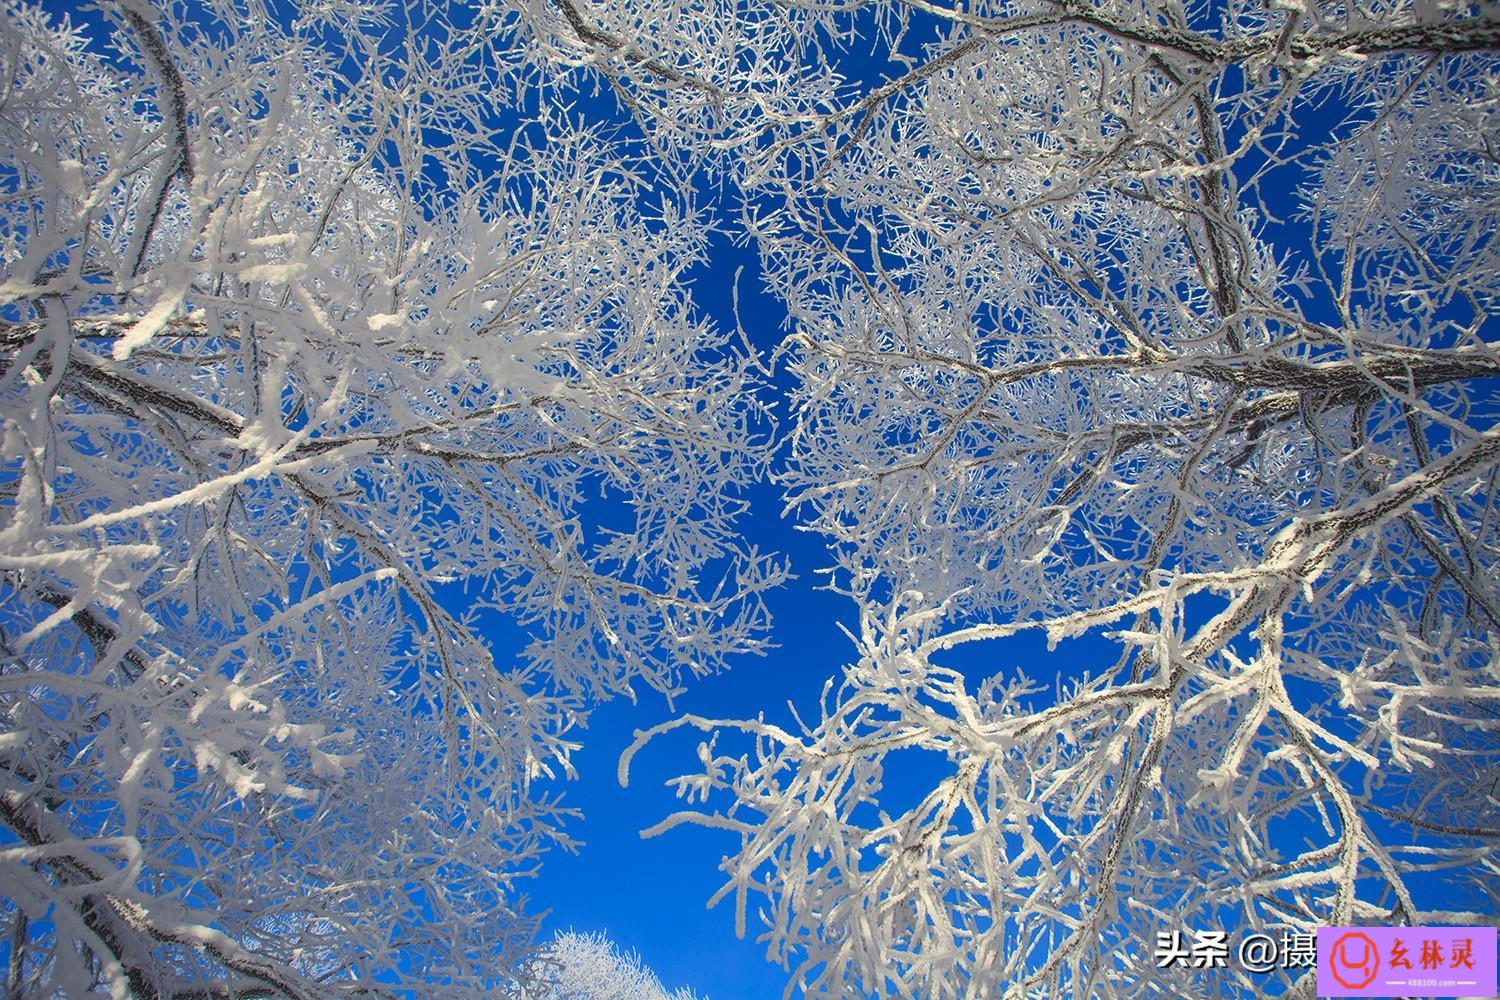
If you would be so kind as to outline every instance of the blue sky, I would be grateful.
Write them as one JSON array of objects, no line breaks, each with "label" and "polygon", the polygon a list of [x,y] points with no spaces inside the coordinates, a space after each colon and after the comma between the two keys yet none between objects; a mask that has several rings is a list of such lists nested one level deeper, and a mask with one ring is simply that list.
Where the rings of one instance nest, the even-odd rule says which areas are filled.
[{"label": "blue sky", "polygon": [[[695,768],[698,732],[672,734],[655,742],[636,757],[628,790],[616,781],[616,762],[637,729],[645,729],[685,712],[720,718],[743,718],[764,710],[770,717],[785,717],[788,698],[804,708],[813,703],[827,678],[836,676],[853,649],[837,625],[853,626],[852,603],[820,588],[817,569],[830,563],[820,537],[795,529],[795,516],[783,518],[779,489],[763,483],[750,494],[743,530],[758,546],[789,556],[796,579],[769,595],[777,647],[763,657],[740,657],[731,671],[694,682],[670,708],[663,696],[645,689],[634,704],[621,698],[595,709],[574,760],[579,776],[562,787],[567,800],[584,815],[567,828],[570,835],[584,842],[575,856],[553,850],[531,888],[534,905],[550,910],[546,930],[604,931],[623,948],[636,951],[670,989],[685,985],[714,1000],[781,996],[786,975],[766,961],[753,924],[744,941],[735,939],[732,902],[707,910],[704,904],[720,885],[719,859],[735,849],[733,834],[685,825],[646,841],[638,834],[681,806],[662,782]],[[698,305],[719,324],[732,329],[734,272],[740,267],[740,319],[757,349],[768,354],[782,336],[783,309],[759,289],[755,254],[721,238],[692,277]]]}]

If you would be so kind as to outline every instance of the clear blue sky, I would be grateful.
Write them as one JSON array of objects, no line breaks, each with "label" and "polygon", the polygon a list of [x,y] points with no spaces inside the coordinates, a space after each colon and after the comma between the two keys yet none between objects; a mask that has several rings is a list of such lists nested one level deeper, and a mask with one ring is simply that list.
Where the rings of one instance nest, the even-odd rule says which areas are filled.
[{"label": "clear blue sky", "polygon": [[[568,831],[585,843],[575,856],[553,850],[531,888],[535,905],[551,909],[547,930],[604,931],[623,948],[636,951],[670,989],[686,985],[715,1000],[780,997],[787,976],[765,960],[753,920],[745,941],[735,939],[732,900],[708,911],[704,904],[720,885],[719,859],[737,848],[734,834],[684,825],[648,841],[638,834],[681,806],[663,781],[698,767],[694,749],[702,734],[682,731],[654,742],[635,759],[630,788],[622,789],[616,781],[616,762],[635,732],[684,712],[723,718],[753,717],[759,710],[774,718],[785,717],[788,698],[805,710],[853,651],[837,623],[853,624],[848,600],[818,588],[816,569],[830,564],[820,537],[794,530],[792,518],[783,519],[779,489],[766,483],[753,492],[743,528],[759,547],[788,555],[799,578],[769,596],[778,647],[763,657],[741,657],[730,672],[693,682],[672,708],[655,692],[645,690],[634,704],[620,698],[595,710],[575,760],[579,777],[562,788],[570,804],[585,814]],[[744,267],[740,288],[741,321],[758,348],[767,352],[782,336],[783,309],[759,291],[755,255],[721,240],[713,249],[710,263],[692,275],[699,305],[720,324],[733,328],[732,289],[736,268]]]}]

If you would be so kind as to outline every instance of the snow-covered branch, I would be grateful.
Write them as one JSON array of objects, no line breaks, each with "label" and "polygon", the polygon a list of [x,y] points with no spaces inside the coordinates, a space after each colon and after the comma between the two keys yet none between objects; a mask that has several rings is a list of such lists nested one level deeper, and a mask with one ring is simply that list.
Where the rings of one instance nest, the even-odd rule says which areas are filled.
[{"label": "snow-covered branch", "polygon": [[[763,896],[763,940],[809,994],[950,997],[1199,994],[1206,972],[1154,967],[1149,944],[1157,930],[1256,928],[1287,934],[1338,921],[1455,922],[1495,910],[1496,748],[1500,683],[1496,418],[1500,189],[1494,62],[1500,27],[1491,6],[1404,3],[1199,4],[1028,0],[726,3],[691,23],[678,3],[597,6],[601,31],[719,88],[715,103],[661,84],[630,62],[553,53],[552,72],[603,75],[667,154],[714,166],[741,191],[744,229],[792,320],[784,352],[796,382],[787,496],[836,549],[833,585],[859,604],[860,654],[797,740],[774,738],[763,720],[709,726],[697,771],[676,781],[706,821],[738,835],[723,886],[743,915]],[[1034,685],[976,643],[1045,628],[1058,674]],[[1116,645],[1107,662],[1075,663],[1067,638],[1087,635]],[[886,769],[922,773],[923,795],[887,788]],[[1266,981],[1232,972],[1236,989],[1260,994]]]},{"label": "snow-covered branch", "polygon": [[[569,814],[544,779],[570,773],[575,728],[594,703],[642,684],[666,693],[766,641],[762,594],[783,572],[738,537],[736,492],[763,473],[765,431],[748,399],[749,363],[691,309],[679,275],[703,251],[704,223],[674,193],[641,185],[624,146],[516,102],[516,70],[439,5],[146,4],[130,0],[77,29],[23,5],[4,4],[0,104],[0,861],[11,995],[186,997],[514,995],[527,977],[537,919],[526,911],[523,884]],[[489,636],[508,627],[531,641],[514,662],[492,656]]]}]

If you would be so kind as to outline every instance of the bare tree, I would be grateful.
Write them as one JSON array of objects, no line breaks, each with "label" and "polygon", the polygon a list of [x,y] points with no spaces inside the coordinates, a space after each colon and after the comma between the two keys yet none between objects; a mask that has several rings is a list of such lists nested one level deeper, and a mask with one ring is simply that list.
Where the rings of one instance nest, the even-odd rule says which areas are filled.
[{"label": "bare tree", "polygon": [[[0,873],[9,997],[229,998],[420,994],[464,997],[515,993],[536,928],[519,888],[567,812],[540,781],[569,770],[570,731],[594,702],[644,684],[663,692],[765,641],[761,591],[781,574],[736,536],[734,491],[763,472],[745,361],[691,312],[678,276],[703,249],[702,219],[673,194],[640,180],[626,148],[531,101],[504,45],[439,5],[233,2],[154,7],[127,0],[103,6],[95,36],[6,2],[0,72]],[[485,634],[507,622],[533,638],[517,662],[495,662]]]},{"label": "bare tree", "polygon": [[[1500,176],[1500,12],[1491,4],[927,2],[716,3],[709,17],[674,3],[611,5],[559,0],[524,13],[552,72],[606,78],[671,161],[720,169],[744,194],[744,227],[793,320],[786,347],[797,382],[788,496],[836,547],[834,584],[860,606],[859,658],[806,726],[689,717],[641,736],[621,765],[662,730],[688,725],[712,733],[678,790],[698,804],[662,823],[701,822],[739,835],[721,896],[764,897],[764,941],[808,993],[910,996],[1188,995],[1221,983],[1252,992],[1311,980],[1300,970],[1158,968],[1150,947],[1156,933],[1192,929],[1295,934],[1330,922],[1493,922],[1500,830],[1500,665],[1496,514]],[[1113,639],[1116,662],[1071,663],[1064,645],[1044,683],[945,650],[1032,629]],[[899,807],[882,799],[885,768],[914,757],[934,773],[929,793]],[[731,730],[753,738],[751,754],[715,749]]]}]

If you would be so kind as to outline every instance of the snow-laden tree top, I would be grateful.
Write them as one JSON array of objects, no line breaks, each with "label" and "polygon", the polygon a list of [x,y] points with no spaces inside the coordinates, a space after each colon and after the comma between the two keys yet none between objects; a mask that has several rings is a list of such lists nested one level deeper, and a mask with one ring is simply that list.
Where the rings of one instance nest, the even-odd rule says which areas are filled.
[{"label": "snow-laden tree top", "polygon": [[[27,996],[378,996],[406,987],[428,996],[477,996],[512,989],[535,932],[520,889],[565,812],[536,779],[569,771],[570,732],[593,702],[643,684],[665,692],[766,640],[760,592],[781,574],[735,533],[736,490],[760,475],[765,453],[741,355],[691,310],[678,274],[702,252],[702,221],[676,193],[651,184],[602,130],[573,125],[555,109],[516,106],[512,69],[440,7],[310,4],[302,6],[109,4],[89,32],[7,3],[0,47],[0,292],[0,854],[14,989]],[[485,634],[503,622],[534,637],[518,661],[492,658]]]},{"label": "snow-laden tree top", "polygon": [[539,963],[546,971],[543,985],[523,995],[524,1000],[703,1000],[686,987],[668,992],[656,974],[642,963],[637,955],[623,952],[604,934],[567,931],[557,933],[541,953]]},{"label": "snow-laden tree top", "polygon": [[[787,305],[795,413],[782,480],[797,511],[830,539],[838,569],[831,580],[860,607],[859,657],[802,726],[689,718],[678,722],[713,733],[680,789],[699,805],[665,822],[700,821],[739,835],[723,885],[746,926],[759,914],[769,951],[791,964],[791,993],[935,997],[1173,995],[1311,987],[1310,976],[1156,968],[1150,946],[1156,931],[1224,928],[1289,933],[1339,923],[1494,922],[1499,839],[1499,390],[1500,12],[1493,4],[1010,0],[750,3],[557,3],[527,8],[543,54],[559,76],[607,78],[666,156],[732,177],[768,283]],[[979,643],[1028,629],[1114,640],[1115,654],[1085,663],[1060,644],[1054,677],[1024,678]],[[926,794],[891,801],[884,778],[888,768],[930,775]]]}]

